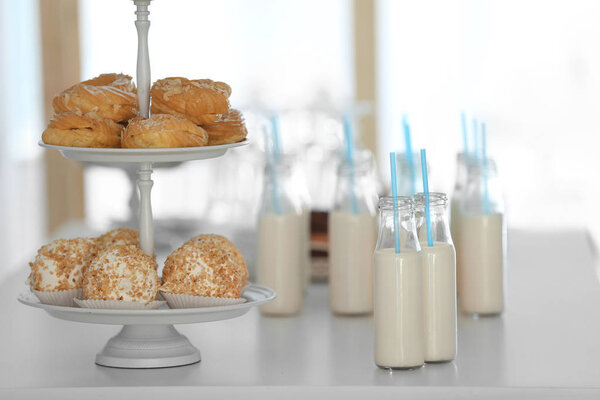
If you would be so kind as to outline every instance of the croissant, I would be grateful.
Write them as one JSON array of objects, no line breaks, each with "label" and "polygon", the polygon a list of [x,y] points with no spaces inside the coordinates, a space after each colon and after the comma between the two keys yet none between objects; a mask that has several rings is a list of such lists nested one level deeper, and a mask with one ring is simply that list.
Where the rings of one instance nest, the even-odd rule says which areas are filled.
[{"label": "croissant", "polygon": [[131,77],[127,75],[111,73],[112,74],[102,74],[96,78],[79,83],[72,86],[56,96],[53,100],[53,107],[56,113],[69,112],[74,112],[82,114],[93,112],[100,117],[112,120],[116,122],[125,121],[135,116],[137,112],[136,90]]},{"label": "croissant", "polygon": [[209,135],[209,145],[216,145],[240,142],[240,141],[244,140],[248,133],[245,124],[243,116],[239,110],[232,109],[228,114],[220,115],[218,119],[213,123],[201,125]]},{"label": "croissant", "polygon": [[163,113],[170,114],[186,118],[198,125],[214,122],[218,119],[218,115],[228,113],[230,105],[228,99],[231,93],[231,88],[226,83],[213,81],[208,79],[194,80],[178,77],[172,77],[159,80],[154,83],[151,90],[151,96],[152,100],[151,109],[151,113]]},{"label": "croissant", "polygon": [[47,128],[42,135],[42,139],[44,143],[61,146],[80,147],[96,147],[111,148],[120,147],[122,126],[108,119],[103,119],[92,113],[82,115],[74,113],[62,113],[55,116],[51,119]]},{"label": "croissant", "polygon": [[186,119],[168,114],[154,114],[148,119],[137,117],[132,119],[123,133],[122,142],[122,147],[127,148],[158,148],[187,147],[204,146],[208,144],[208,135],[205,130]]}]

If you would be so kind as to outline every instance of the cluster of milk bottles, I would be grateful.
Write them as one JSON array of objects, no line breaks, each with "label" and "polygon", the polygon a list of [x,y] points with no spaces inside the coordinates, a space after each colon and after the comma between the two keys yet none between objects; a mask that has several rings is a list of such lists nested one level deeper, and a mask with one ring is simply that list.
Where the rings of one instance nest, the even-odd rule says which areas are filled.
[{"label": "cluster of milk bottles", "polygon": [[[329,216],[329,301],[332,311],[337,314],[374,314],[375,332],[375,363],[382,368],[416,368],[427,362],[453,361],[457,353],[457,286],[461,309],[468,314],[497,314],[503,311],[505,233],[502,204],[493,160],[483,164],[459,155],[458,174],[451,207],[452,235],[450,228],[447,196],[442,193],[429,193],[433,246],[428,245],[425,222],[425,195],[399,196],[396,208],[399,220],[400,253],[395,252],[394,206],[391,197],[383,197],[378,200],[375,167],[371,152],[357,150],[351,165],[342,156],[338,170],[335,206]],[[310,210],[297,184],[293,165],[288,158],[267,163],[261,209],[259,215],[258,282],[277,290],[277,299],[260,307],[262,312],[269,315],[294,315],[301,310],[305,289],[310,273]],[[405,193],[410,193],[409,176],[416,172],[405,169],[399,171],[399,182]]]}]

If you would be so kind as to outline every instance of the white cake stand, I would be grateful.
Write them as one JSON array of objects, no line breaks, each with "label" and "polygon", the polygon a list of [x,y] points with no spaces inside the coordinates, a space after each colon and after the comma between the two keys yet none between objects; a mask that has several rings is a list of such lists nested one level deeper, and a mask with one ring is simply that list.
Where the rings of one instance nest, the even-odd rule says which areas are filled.
[{"label": "white cake stand", "polygon": [[241,316],[248,312],[251,307],[270,301],[275,297],[275,291],[259,285],[251,284],[242,292],[246,302],[241,304],[200,308],[170,309],[166,306],[156,310],[108,310],[58,306],[42,304],[32,292],[27,291],[20,294],[17,300],[26,305],[42,309],[55,318],[71,321],[96,324],[124,325],[120,332],[110,340],[96,357],[96,363],[103,366],[126,368],[157,368],[179,366],[195,363],[201,360],[200,353],[185,336],[181,335],[172,324],[188,324],[223,320]]},{"label": "white cake stand", "polygon": [[[152,368],[171,367],[191,364],[201,361],[200,353],[186,337],[177,332],[173,325],[215,321],[233,318],[243,315],[252,307],[274,299],[276,294],[272,289],[252,284],[244,290],[243,296],[247,301],[241,304],[225,306],[183,309],[170,309],[166,306],[157,310],[105,310],[65,307],[43,304],[29,291],[22,293],[18,299],[22,304],[43,309],[52,316],[61,319],[78,322],[102,324],[124,325],[120,333],[110,339],[103,349],[96,357],[96,363],[103,366],[125,368]],[[154,254],[154,234],[151,204],[152,172],[152,164],[159,162],[178,162],[216,158],[223,155],[231,148],[247,145],[247,139],[242,142],[224,145],[182,148],[148,149],[114,149],[70,147],[49,145],[39,142],[40,146],[59,151],[66,158],[78,161],[113,165],[127,163],[139,164],[138,183],[140,194],[140,245],[143,251],[150,255]]]},{"label": "white cake stand", "polygon": [[[18,299],[22,304],[43,309],[55,318],[87,323],[124,325],[120,333],[109,340],[105,347],[96,357],[96,363],[104,366],[126,368],[155,368],[179,366],[200,362],[200,353],[186,338],[175,330],[173,324],[199,323],[233,318],[243,315],[252,307],[274,299],[276,294],[272,289],[252,284],[244,289],[245,303],[235,305],[184,309],[170,309],[166,306],[157,310],[103,310],[56,306],[43,304],[29,291],[21,294]],[[69,147],[48,145],[40,142],[40,146],[60,151],[65,158],[78,161],[110,164],[139,163],[138,184],[140,194],[140,247],[147,254],[154,255],[154,235],[151,202],[151,189],[153,185],[151,178],[153,163],[178,162],[209,159],[224,155],[229,149],[247,144],[245,140],[238,143],[213,146],[155,149],[114,149]],[[150,94],[150,69],[148,49],[149,10],[150,0],[133,0],[137,7],[135,24],[138,32],[137,97],[140,115],[147,118],[149,114]]]}]

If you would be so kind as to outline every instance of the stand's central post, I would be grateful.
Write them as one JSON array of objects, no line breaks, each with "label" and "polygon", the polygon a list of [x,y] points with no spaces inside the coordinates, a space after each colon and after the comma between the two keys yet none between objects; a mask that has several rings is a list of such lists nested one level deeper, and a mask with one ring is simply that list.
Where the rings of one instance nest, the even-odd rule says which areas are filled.
[{"label": "stand's central post", "polygon": [[138,186],[140,194],[140,241],[141,249],[147,254],[154,257],[154,241],[153,220],[151,204],[151,190],[154,182],[151,180],[152,168],[152,163],[148,162],[140,163],[140,168],[138,172]]},{"label": "stand's central post", "polygon": [[140,114],[145,118],[149,118],[150,92],[150,85],[151,79],[149,55],[148,44],[148,33],[150,24],[148,8],[150,4],[150,0],[133,0],[137,8],[135,13],[137,17],[135,23],[138,35],[137,74],[137,97]]}]

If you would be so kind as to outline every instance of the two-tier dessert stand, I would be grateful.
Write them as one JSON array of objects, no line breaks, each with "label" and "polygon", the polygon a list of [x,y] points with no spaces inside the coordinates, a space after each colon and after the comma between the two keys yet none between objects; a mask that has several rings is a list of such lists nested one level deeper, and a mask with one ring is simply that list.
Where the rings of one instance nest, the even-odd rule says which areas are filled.
[{"label": "two-tier dessert stand", "polygon": [[[200,353],[186,337],[177,332],[173,325],[207,322],[234,318],[245,314],[252,307],[275,299],[275,292],[271,289],[252,283],[243,290],[244,303],[234,305],[198,308],[170,309],[165,306],[156,310],[115,310],[66,307],[43,304],[29,291],[23,293],[17,298],[22,304],[43,309],[52,316],[64,320],[95,324],[124,325],[119,334],[110,339],[103,349],[96,357],[96,363],[104,366],[126,368],[154,368],[180,366],[200,362]],[[143,251],[150,255],[154,255],[154,235],[151,202],[151,189],[153,185],[151,178],[153,163],[178,162],[215,158],[224,155],[229,149],[247,144],[247,140],[237,143],[213,146],[182,148],[148,149],[114,149],[66,147],[49,145],[39,142],[42,147],[59,150],[64,157],[77,161],[109,164],[130,163],[139,163],[138,182],[140,197],[140,244]],[[150,89],[150,67],[148,50],[149,10],[150,0],[133,0],[137,7],[135,24],[138,32],[137,97],[140,114],[145,117],[149,117]]]}]

